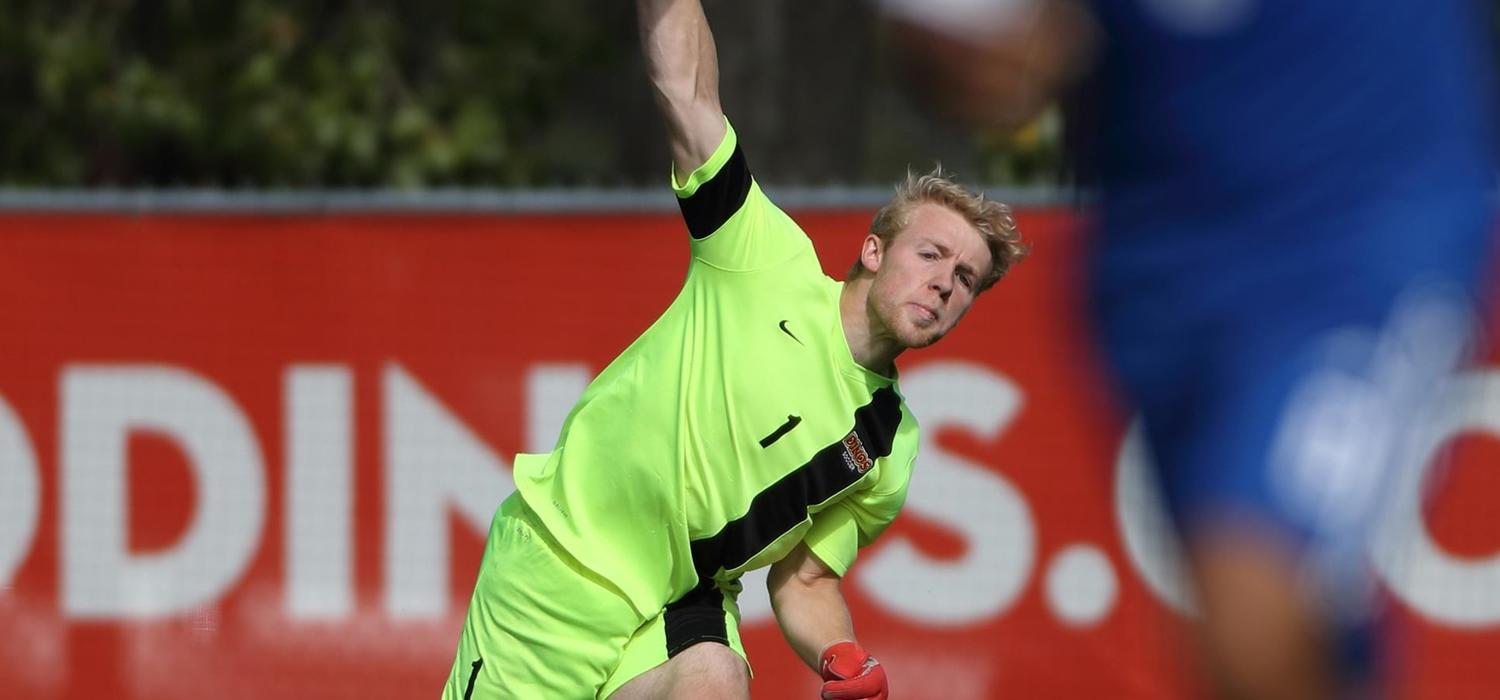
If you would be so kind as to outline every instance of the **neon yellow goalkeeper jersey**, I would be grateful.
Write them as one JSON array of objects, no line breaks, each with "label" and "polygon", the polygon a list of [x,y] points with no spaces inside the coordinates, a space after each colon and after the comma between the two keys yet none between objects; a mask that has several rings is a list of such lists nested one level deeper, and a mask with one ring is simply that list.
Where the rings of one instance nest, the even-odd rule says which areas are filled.
[{"label": "neon yellow goalkeeper jersey", "polygon": [[843,284],[825,276],[806,233],[766,198],[752,178],[731,127],[711,158],[675,190],[690,232],[692,258],[683,289],[663,314],[592,382],[566,419],[555,449],[547,455],[518,455],[514,471],[517,488],[560,544],[585,566],[615,583],[646,618],[698,586],[776,562],[801,541],[841,576],[853,562],[858,548],[870,542],[894,519],[904,500],[917,446],[917,426],[893,380],[855,363],[842,330],[838,303]]}]

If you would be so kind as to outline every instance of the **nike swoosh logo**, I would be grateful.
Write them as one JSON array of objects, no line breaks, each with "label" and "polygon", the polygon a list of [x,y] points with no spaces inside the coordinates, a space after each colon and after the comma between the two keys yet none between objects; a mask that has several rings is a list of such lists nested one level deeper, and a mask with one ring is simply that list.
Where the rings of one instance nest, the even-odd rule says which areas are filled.
[{"label": "nike swoosh logo", "polygon": [[801,344],[803,344],[787,327],[788,320],[783,320],[778,324],[780,329],[795,341]]},{"label": "nike swoosh logo", "polygon": [[794,415],[788,415],[787,421],[760,441],[761,448],[767,448],[800,424],[802,419],[798,416]]}]

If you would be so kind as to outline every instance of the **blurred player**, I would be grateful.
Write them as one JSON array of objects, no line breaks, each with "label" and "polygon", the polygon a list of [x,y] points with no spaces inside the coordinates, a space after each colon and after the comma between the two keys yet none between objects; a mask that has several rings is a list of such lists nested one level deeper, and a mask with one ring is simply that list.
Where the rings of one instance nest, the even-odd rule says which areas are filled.
[{"label": "blurred player", "polygon": [[847,283],[826,278],[807,235],[763,195],[720,107],[715,46],[698,0],[639,0],[638,11],[646,64],[670,137],[674,186],[690,236],[692,257],[683,289],[662,316],[595,379],[568,416],[554,452],[516,457],[516,489],[494,519],[444,698],[748,697],[748,670],[737,630],[739,575],[770,564],[767,588],[787,643],[822,677],[824,698],[886,698],[885,670],[857,644],[839,582],[861,547],[880,534],[902,506],[916,451],[918,429],[897,388],[894,360],[905,350],[935,343],[955,326],[978,295],[998,280],[1024,253],[1007,207],[965,191],[939,175],[909,177],[872,224]]},{"label": "blurred player", "polygon": [[1173,519],[1183,536],[1201,607],[1203,647],[1216,681],[1228,697],[1286,700],[1376,695],[1380,684],[1373,656],[1372,594],[1364,556],[1384,500],[1410,472],[1412,434],[1474,333],[1475,306],[1487,291],[1482,268],[1494,259],[1495,109],[1486,7],[1466,0],[886,0],[909,70],[932,102],[954,116],[984,124],[1020,124],[1070,88],[1082,109],[1073,113],[1081,171],[1098,189],[1096,248],[1091,263],[1092,299],[1098,335],[1127,397],[1142,415]]}]

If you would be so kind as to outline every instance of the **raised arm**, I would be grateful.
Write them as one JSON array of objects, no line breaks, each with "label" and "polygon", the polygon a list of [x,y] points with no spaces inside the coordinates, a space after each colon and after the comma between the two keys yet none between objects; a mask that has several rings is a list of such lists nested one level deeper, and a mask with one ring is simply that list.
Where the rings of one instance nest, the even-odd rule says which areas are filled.
[{"label": "raised arm", "polygon": [[647,72],[653,85],[656,100],[667,126],[675,173],[679,181],[708,160],[724,136],[726,127],[718,92],[718,68],[715,44],[699,0],[637,0],[640,36]]}]

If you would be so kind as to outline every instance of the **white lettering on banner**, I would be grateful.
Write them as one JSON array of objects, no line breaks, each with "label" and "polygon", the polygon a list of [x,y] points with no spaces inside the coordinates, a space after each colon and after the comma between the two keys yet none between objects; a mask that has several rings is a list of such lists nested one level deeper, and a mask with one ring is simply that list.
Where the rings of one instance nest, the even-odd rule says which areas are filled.
[{"label": "white lettering on banner", "polygon": [[35,451],[19,418],[6,402],[0,397],[0,590],[7,586],[15,570],[31,548],[38,524],[41,496]]},{"label": "white lettering on banner", "polygon": [[1115,466],[1114,511],[1120,536],[1131,565],[1147,586],[1160,600],[1181,614],[1196,615],[1196,606],[1189,586],[1180,546],[1169,523],[1154,471],[1151,467],[1152,458],[1141,421],[1136,419],[1128,428],[1117,457]]},{"label": "white lettering on banner", "polygon": [[527,372],[526,386],[527,390],[527,414],[526,451],[534,453],[549,453],[555,445],[565,419],[590,382],[592,375],[584,364],[542,364],[534,366]]},{"label": "white lettering on banner", "polygon": [[966,625],[998,614],[1018,598],[1032,572],[1036,546],[1033,517],[1023,494],[1002,475],[944,450],[932,437],[947,427],[965,428],[985,439],[993,439],[1014,420],[1022,405],[1022,394],[1013,382],[981,365],[951,361],[926,364],[902,376],[903,391],[913,411],[922,421],[920,464],[908,490],[907,508],[962,535],[967,546],[964,557],[952,563],[926,558],[910,541],[898,537],[874,553],[854,577],[866,594],[890,611],[924,624]]},{"label": "white lettering on banner", "polygon": [[1053,556],[1044,578],[1044,594],[1049,607],[1061,622],[1072,627],[1090,627],[1102,621],[1113,608],[1118,594],[1118,585],[1115,573],[1103,551],[1095,545],[1079,543],[1065,546]]},{"label": "white lettering on banner", "polygon": [[737,600],[740,610],[742,623],[750,625],[772,621],[774,617],[774,609],[770,601],[767,585],[769,566],[744,573],[741,578],[742,591]]},{"label": "white lettering on banner", "polygon": [[[72,365],[59,373],[58,495],[59,607],[71,618],[147,618],[178,614],[219,601],[245,572],[264,532],[266,474],[260,446],[241,408],[211,380],[181,369],[157,365]],[[932,437],[954,427],[991,441],[1015,420],[1022,405],[1021,391],[1007,378],[981,365],[941,361],[907,372],[902,383],[924,426],[922,461],[908,497],[911,511],[957,533],[967,544],[963,559],[945,562],[926,557],[909,541],[896,536],[871,554],[852,580],[879,607],[923,625],[963,624],[994,617],[1016,601],[1036,567],[1035,520],[1025,497],[1002,475],[944,450]],[[439,617],[450,610],[448,522],[453,514],[483,533],[496,504],[513,489],[508,465],[401,366],[384,367],[382,385],[386,608],[393,617]],[[347,365],[291,365],[284,374],[286,609],[296,619],[348,619],[353,613],[354,483],[354,381]],[[1500,626],[1500,553],[1478,558],[1447,553],[1426,531],[1421,506],[1422,479],[1444,442],[1467,432],[1500,437],[1500,369],[1460,377],[1457,401],[1416,453],[1423,461],[1399,493],[1401,547],[1372,550],[1376,571],[1398,598],[1434,623],[1469,628]],[[1116,457],[1115,511],[1129,564],[1165,604],[1190,615],[1193,608],[1156,490],[1152,487],[1139,424],[1131,426]],[[163,435],[183,450],[195,489],[192,515],[182,535],[169,548],[139,555],[128,552],[128,439],[141,430]],[[42,499],[38,456],[17,411],[0,398],[0,586],[9,581],[34,545]],[[590,376],[583,364],[540,364],[526,369],[525,431],[528,450],[545,451]],[[1110,595],[1049,600],[1064,622],[1092,624],[1117,604]],[[746,577],[741,609],[746,625],[771,620],[762,571]],[[1082,577],[1059,552],[1048,574],[1059,592],[1079,587],[1062,584]],[[1108,561],[1083,562],[1101,572]]]},{"label": "white lettering on banner", "polygon": [[[130,617],[145,618],[175,614],[217,600],[244,571],[260,539],[265,512],[264,462],[247,420],[231,398],[212,382],[181,369],[147,365],[66,366],[61,378],[61,564],[62,606],[68,615],[84,618]],[[195,508],[180,543],[163,553],[132,555],[127,551],[126,475],[127,438],[133,430],[164,433],[183,449],[195,478]]]},{"label": "white lettering on banner", "polygon": [[285,509],[286,603],[287,613],[294,619],[336,619],[351,613],[353,594],[352,564],[353,472],[354,429],[352,420],[353,382],[350,370],[341,366],[292,366],[284,374],[285,399],[286,479]]},{"label": "white lettering on banner", "polygon": [[1465,432],[1476,431],[1500,439],[1500,370],[1467,373],[1454,382],[1452,401],[1412,454],[1421,462],[1404,469],[1397,490],[1391,537],[1372,549],[1371,560],[1395,596],[1428,618],[1457,627],[1490,627],[1500,624],[1500,553],[1480,559],[1465,559],[1448,554],[1429,536],[1423,516],[1423,496],[1425,479],[1443,444]]},{"label": "white lettering on banner", "polygon": [[509,464],[497,456],[431,394],[398,365],[391,364],[383,372],[383,425],[385,469],[385,569],[387,612],[398,618],[442,616],[448,609],[451,554],[448,523],[450,509],[455,510],[479,532],[486,532],[495,508],[514,488]]}]

